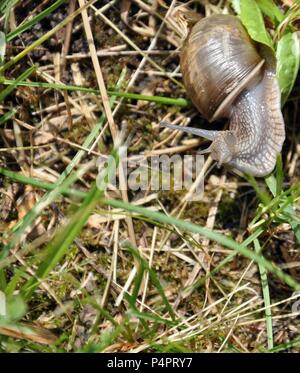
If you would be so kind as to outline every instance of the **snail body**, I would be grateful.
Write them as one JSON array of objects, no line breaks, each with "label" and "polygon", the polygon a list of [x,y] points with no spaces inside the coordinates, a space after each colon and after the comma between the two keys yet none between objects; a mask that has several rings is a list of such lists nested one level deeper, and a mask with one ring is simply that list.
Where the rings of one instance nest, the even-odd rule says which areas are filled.
[{"label": "snail body", "polygon": [[202,19],[194,25],[183,47],[180,63],[184,83],[188,95],[203,116],[210,122],[222,118],[229,118],[229,129],[224,131],[212,131],[195,128],[185,128],[164,123],[162,125],[171,128],[183,130],[205,138],[212,141],[212,145],[202,153],[211,153],[212,158],[220,164],[226,164],[254,176],[266,176],[275,168],[277,154],[281,152],[285,136],[284,122],[281,111],[281,96],[276,76],[276,61],[272,51],[268,47],[256,45],[250,38],[238,18],[230,15],[216,15]]}]

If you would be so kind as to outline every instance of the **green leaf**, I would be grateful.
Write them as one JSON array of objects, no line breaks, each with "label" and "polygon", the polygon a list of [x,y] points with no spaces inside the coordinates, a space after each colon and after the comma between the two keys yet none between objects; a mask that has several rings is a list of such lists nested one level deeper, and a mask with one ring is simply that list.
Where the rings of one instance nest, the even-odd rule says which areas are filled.
[{"label": "green leaf", "polygon": [[290,224],[293,230],[296,237],[298,243],[300,243],[300,224],[294,221],[291,221]]},{"label": "green leaf", "polygon": [[299,41],[296,33],[288,33],[281,38],[278,43],[277,48],[276,54],[277,60],[277,76],[282,96],[282,104],[284,104],[288,97],[293,87],[299,70],[300,52]]},{"label": "green leaf", "polygon": [[276,190],[276,195],[280,195],[283,190],[284,174],[283,169],[282,158],[280,153],[277,157],[276,168],[276,183],[277,181]]},{"label": "green leaf", "polygon": [[293,230],[298,243],[300,243],[300,228],[299,219],[295,214],[295,208],[293,204],[289,204],[283,211],[283,215],[285,220],[285,222],[289,223],[292,229]]},{"label": "green leaf", "polygon": [[236,13],[236,14],[240,15],[241,10],[240,9],[240,0],[231,0],[231,5],[234,10]]},{"label": "green leaf", "polygon": [[243,24],[247,30],[251,38],[256,41],[268,46],[273,50],[274,49],[272,40],[270,36],[265,27],[265,26],[261,10],[255,1],[251,0],[241,0],[240,5],[241,10],[240,17]]},{"label": "green leaf", "polygon": [[285,16],[281,13],[280,9],[275,4],[273,0],[256,0],[257,3],[263,13],[267,16],[276,24],[280,23],[284,20]]},{"label": "green leaf", "polygon": [[283,189],[283,184],[284,176],[283,171],[282,160],[281,155],[278,155],[277,159],[276,168],[276,177],[272,174],[265,178],[265,181],[269,189],[273,196],[274,197],[279,196],[281,193]]},{"label": "green leaf", "polygon": [[265,181],[269,189],[273,196],[274,197],[276,196],[277,188],[277,181],[274,175],[272,174],[265,178]]}]

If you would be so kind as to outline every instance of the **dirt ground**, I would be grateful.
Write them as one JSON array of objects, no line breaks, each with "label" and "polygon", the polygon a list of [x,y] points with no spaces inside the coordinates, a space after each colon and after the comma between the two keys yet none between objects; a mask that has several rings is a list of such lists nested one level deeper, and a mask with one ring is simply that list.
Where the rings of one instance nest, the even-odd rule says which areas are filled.
[{"label": "dirt ground", "polygon": [[[136,214],[129,218],[128,212],[98,203],[90,214],[85,225],[61,259],[26,300],[12,301],[12,310],[19,309],[20,315],[15,314],[10,324],[34,325],[39,328],[33,338],[0,332],[0,349],[4,351],[78,351],[185,352],[189,351],[264,352],[267,348],[267,334],[261,281],[257,264],[242,255],[237,255],[199,287],[196,283],[231,253],[228,248],[198,234],[160,223]],[[17,86],[0,105],[0,115],[16,108],[16,113],[0,127],[0,167],[48,183],[54,183],[82,149],[83,155],[73,168],[74,173],[89,165],[89,169],[72,183],[71,188],[81,192],[89,192],[98,174],[96,160],[112,153],[114,141],[110,126],[105,127],[90,153],[83,144],[105,110],[100,93],[45,87]],[[128,92],[144,95],[187,99],[179,66],[179,58],[182,39],[169,24],[161,25],[174,1],[96,1],[88,10],[89,21],[104,80],[106,90]],[[219,168],[206,157],[203,199],[182,204],[188,191],[128,190],[126,197],[116,188],[107,188],[106,197],[126,201],[188,221],[226,235],[241,243],[253,232],[250,224],[256,216],[260,202],[259,197],[249,182],[230,169]],[[112,108],[115,128],[130,136],[128,158],[166,154],[195,155],[207,146],[207,141],[159,127],[159,122],[165,120],[176,124],[190,121],[190,126],[212,129],[223,129],[226,119],[210,125],[192,105],[182,107],[140,100],[117,97]],[[35,63],[38,67],[25,81],[88,87],[99,90],[99,75],[92,60],[83,19],[80,14],[4,72],[5,79],[14,80]],[[0,290],[3,284],[8,298],[21,294],[24,284],[35,275],[50,242],[80,209],[83,201],[71,195],[56,197],[44,208],[1,265]],[[0,231],[3,248],[11,240],[11,233],[47,192],[41,187],[18,182],[0,174]],[[295,290],[269,272],[268,285],[272,307],[274,345],[287,344],[300,338],[299,317]],[[300,251],[296,236],[290,224],[270,221],[259,238],[265,258],[275,264],[296,281],[300,281]],[[300,86],[298,79],[283,112],[286,126],[286,138],[282,154],[285,189],[298,185],[300,180],[299,109]],[[50,31],[78,8],[78,1],[66,1],[53,12],[6,44],[6,60],[12,58]],[[17,2],[8,19],[7,30],[12,31],[19,25],[49,7],[54,1],[25,1]],[[198,14],[207,15],[229,7],[226,1],[200,1],[194,7]],[[143,259],[152,269],[156,277],[142,272],[140,286],[137,279],[144,264],[123,246],[128,239],[137,249]],[[176,321],[171,319],[156,278],[176,316]],[[256,179],[260,188],[267,189],[263,179]],[[292,352],[300,352],[297,345],[285,349]],[[94,9],[102,9],[101,17]],[[115,87],[121,78],[120,89]],[[296,200],[296,213],[300,209]]]}]

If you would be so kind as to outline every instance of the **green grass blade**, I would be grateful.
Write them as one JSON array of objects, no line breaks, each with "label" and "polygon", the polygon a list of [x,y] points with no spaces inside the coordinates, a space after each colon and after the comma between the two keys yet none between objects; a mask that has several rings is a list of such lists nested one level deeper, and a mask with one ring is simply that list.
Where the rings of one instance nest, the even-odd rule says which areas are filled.
[{"label": "green grass blade", "polygon": [[80,14],[81,14],[82,10],[86,9],[96,1],[97,0],[89,0],[83,7],[78,9],[72,14],[68,16],[61,22],[52,29],[45,34],[40,38],[31,44],[27,47],[21,52],[15,56],[1,67],[0,68],[0,75],[2,74],[9,68],[18,62],[23,58],[29,53],[42,44],[53,35],[64,27],[71,21]]},{"label": "green grass blade", "polygon": [[0,102],[4,102],[3,101],[7,95],[9,95],[16,87],[18,82],[23,80],[27,78],[36,70],[37,66],[35,65],[33,65],[20,75],[18,77],[14,82],[13,80],[13,84],[7,87],[3,90],[0,93]]},{"label": "green grass blade", "polygon": [[50,192],[46,197],[41,199],[25,216],[22,220],[16,224],[14,228],[14,232],[12,236],[6,238],[8,242],[1,250],[0,255],[0,260],[4,259],[8,255],[10,250],[16,246],[21,239],[27,227],[31,225],[34,221],[44,210],[46,206],[47,206],[60,195],[62,191],[66,189],[78,179],[83,176],[87,169],[85,168],[81,168],[67,179],[65,180],[63,184],[57,187]]},{"label": "green grass blade", "polygon": [[259,255],[230,238],[219,233],[201,226],[165,215],[161,213],[152,211],[142,207],[133,205],[122,201],[109,199],[104,199],[103,203],[110,206],[122,209],[140,214],[162,223],[175,225],[179,228],[193,233],[197,233],[210,239],[228,248],[236,251],[246,257],[263,266],[268,271],[274,274],[292,288],[298,291],[300,290],[300,284],[297,282],[290,276],[285,273],[271,262],[267,260],[261,255]]},{"label": "green grass blade", "polygon": [[39,267],[36,273],[36,277],[32,277],[22,288],[21,293],[26,301],[30,299],[30,298],[42,279],[46,278],[53,269],[61,260],[67,251],[70,245],[82,229],[95,206],[101,196],[101,193],[95,185],[86,198],[77,212],[73,216],[67,226],[62,228],[62,231],[58,233],[52,243],[48,247],[48,254]]},{"label": "green grass blade", "polygon": [[3,14],[7,13],[12,7],[16,5],[19,0],[3,0],[2,2],[1,0],[0,7],[0,13]]},{"label": "green grass blade", "polygon": [[[225,265],[228,262],[238,253],[240,253],[256,261],[258,260],[257,256],[253,257],[248,251],[244,252],[243,244],[239,245],[233,240],[220,234],[194,224],[172,218],[160,213],[154,212],[147,209],[115,200],[104,200],[104,203],[115,207],[120,208],[143,215],[153,221],[157,221],[161,223],[173,224],[187,230],[192,229],[192,232],[199,233],[236,251],[232,257],[228,257],[221,266]],[[46,183],[42,183],[34,179],[30,179],[19,175],[10,171],[0,168],[0,174],[10,177],[14,180],[26,184],[42,187],[47,190],[53,190],[56,188],[55,184]],[[278,275],[279,278],[296,289],[300,289],[299,284],[287,275],[283,273],[280,269],[275,267],[268,262],[268,270]],[[72,195],[74,192],[66,187],[60,189],[57,193],[63,193]],[[251,243],[256,234],[260,235],[262,231],[258,230],[249,237],[252,241],[248,242],[247,246]],[[218,265],[215,270],[220,268]],[[82,196],[80,195],[79,197],[84,197],[83,193]],[[239,249],[243,248],[243,250]]]},{"label": "green grass blade", "polygon": [[[160,294],[168,312],[173,320],[175,320],[176,316],[166,296],[162,286],[155,272],[152,268],[150,268],[148,263],[140,254],[137,249],[133,247],[129,241],[127,241],[123,243],[123,247],[124,247],[131,252],[130,253],[140,262],[142,268],[146,269],[148,271],[150,280],[157,289]],[[139,293],[136,293],[136,298],[138,294]]]},{"label": "green grass blade", "polygon": [[77,211],[72,217],[69,222],[55,237],[48,247],[48,253],[46,257],[42,262],[36,272],[36,276],[30,279],[23,287],[21,292],[25,299],[28,300],[38,286],[40,281],[48,276],[48,275],[63,257],[73,241],[85,225],[88,218],[93,211],[96,205],[103,196],[107,185],[116,171],[116,166],[119,162],[118,149],[114,149],[109,159],[107,168],[102,176],[101,182],[94,185]]},{"label": "green grass blade", "polygon": [[[131,100],[140,100],[152,102],[159,104],[175,106],[186,107],[191,105],[191,101],[186,99],[180,98],[176,99],[162,96],[144,95],[140,94],[124,92],[114,91],[108,90],[107,92],[109,96],[122,97]],[[35,82],[27,82],[19,81],[16,85],[37,88],[52,89],[72,91],[76,91],[90,93],[100,94],[100,91],[96,89],[81,86],[58,84],[53,83]],[[0,82],[5,85],[10,85],[15,84],[15,81],[10,80],[6,79],[2,79]]]},{"label": "green grass blade", "polygon": [[277,180],[276,189],[276,194],[277,196],[281,194],[283,190],[284,174],[283,170],[282,157],[280,153],[277,158],[276,167],[276,182]]},{"label": "green grass blade", "polygon": [[6,38],[8,42],[12,41],[13,39],[32,27],[43,19],[48,16],[58,8],[58,7],[66,2],[66,0],[57,0],[57,1],[41,12],[28,21],[20,25],[13,31],[8,34]]},{"label": "green grass blade", "polygon": [[16,114],[17,110],[16,109],[12,109],[12,110],[6,113],[0,117],[0,125],[4,124],[5,123],[12,117]]},{"label": "green grass blade", "polygon": [[[22,236],[26,230],[34,221],[44,209],[69,187],[75,180],[72,175],[67,178],[73,169],[80,161],[86,153],[84,150],[80,150],[75,156],[70,163],[59,177],[55,184],[55,186],[51,192],[45,194],[35,206],[20,221],[15,225],[12,231],[12,235],[7,245],[3,249],[2,253],[4,255],[2,259],[8,254],[9,250],[13,248],[21,240]],[[106,116],[103,114],[100,119],[84,142],[83,147],[88,148],[93,142],[95,138],[96,138],[106,119]],[[117,84],[117,88],[121,85],[126,74],[126,70],[124,69]],[[115,97],[112,97],[110,101],[111,105],[115,102]]]},{"label": "green grass blade", "polygon": [[265,206],[271,203],[271,196],[265,191],[260,188],[258,183],[256,179],[251,175],[245,174],[244,177],[249,183],[256,192],[258,196],[261,201]]},{"label": "green grass blade", "polygon": [[[19,173],[14,172],[0,167],[0,174],[9,178],[14,181],[24,184],[30,185],[42,189],[49,191],[52,191],[56,186],[55,184],[46,182],[33,178],[26,177]],[[63,188],[60,192],[60,193],[65,196],[71,196],[83,199],[87,196],[87,192],[80,191],[75,189],[67,189],[63,190]]]},{"label": "green grass blade", "polygon": [[[267,332],[267,339],[268,349],[271,350],[274,346],[273,331],[272,318],[271,305],[269,288],[268,283],[267,273],[265,269],[262,265],[258,264],[260,275],[261,283],[263,294],[265,309],[266,326]],[[259,242],[257,238],[254,241],[254,245],[256,253],[259,254],[261,253],[261,247]]]},{"label": "green grass blade", "polygon": [[[197,280],[194,284],[189,287],[185,288],[183,291],[183,295],[188,294],[193,290],[199,287],[204,286],[205,282],[208,278],[212,277],[218,273],[224,266],[231,262],[238,253],[237,251],[234,251],[216,265],[216,267],[214,268],[203,277]],[[264,229],[260,228],[258,228],[255,232],[250,235],[245,241],[240,244],[246,248],[248,246],[257,238],[263,233],[264,233]]]},{"label": "green grass blade", "polygon": [[1,66],[3,62],[5,57],[6,51],[6,39],[5,35],[1,30],[0,33],[0,64]]},{"label": "green grass blade", "polygon": [[129,312],[134,316],[140,319],[153,321],[160,324],[166,325],[171,327],[176,325],[176,323],[167,319],[160,317],[156,315],[153,315],[147,312],[141,312],[137,310],[133,310]]},{"label": "green grass blade", "polygon": [[295,340],[275,346],[274,348],[269,351],[272,352],[279,352],[284,351],[291,348],[296,347],[298,347],[300,344],[300,339],[295,339]]}]

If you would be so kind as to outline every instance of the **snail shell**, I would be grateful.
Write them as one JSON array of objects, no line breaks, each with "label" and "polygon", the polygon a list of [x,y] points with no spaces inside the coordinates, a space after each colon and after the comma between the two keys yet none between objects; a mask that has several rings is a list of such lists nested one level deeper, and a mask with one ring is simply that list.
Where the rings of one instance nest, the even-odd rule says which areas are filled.
[{"label": "snail shell", "polygon": [[220,164],[224,163],[255,176],[266,176],[275,168],[277,154],[281,152],[282,147],[285,137],[284,122],[281,111],[280,92],[276,76],[276,61],[272,51],[266,46],[256,44],[251,40],[243,26],[237,17],[230,15],[215,15],[203,19],[194,25],[183,47],[180,61],[184,84],[188,95],[194,104],[205,118],[210,122],[220,118],[229,118],[229,131],[211,131],[194,128],[184,128],[163,123],[163,126],[186,131],[206,138],[212,141],[211,146],[202,153],[211,152],[212,158]]}]

